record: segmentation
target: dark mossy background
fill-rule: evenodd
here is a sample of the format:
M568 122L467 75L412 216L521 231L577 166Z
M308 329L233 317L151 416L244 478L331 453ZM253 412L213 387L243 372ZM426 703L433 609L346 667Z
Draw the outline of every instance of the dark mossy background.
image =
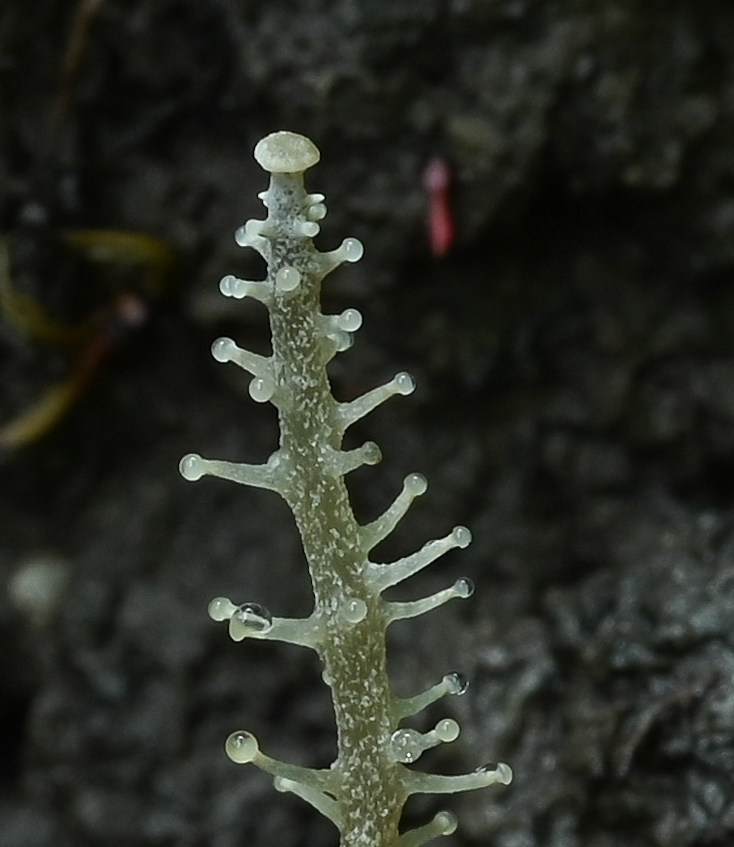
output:
M408 471L426 472L431 486L382 552L388 561L465 522L476 542L415 579L413 597L469 574L479 585L475 597L393 629L392 658L396 690L412 694L457 669L473 681L467 695L439 703L426 720L455 714L464 728L459 741L425 757L425 766L452 773L502 758L516 770L512 787L410 805L414 825L444 805L461 813L453 843L513 847L732 847L734 830L734 6L725 0L267 0L101 0L83 40L77 74L66 84L61 70L78 4L70 0L2 0L0 7L0 228L12 240L17 284L58 316L72 316L103 295L56 239L70 227L144 231L174 244L180 264L166 293L149 301L147 323L122 338L70 413L42 441L4 454L0 468L0 847L318 847L336 842L332 827L293 797L275 794L267 777L227 762L221 743L237 727L255 731L267 753L304 764L326 765L335 752L331 709L314 660L295 648L233 644L204 614L214 594L260 602L281 616L309 612L308 582L291 517L276 497L213 480L185 484L175 467L184 452L261 462L277 441L274 414L250 402L241 375L212 361L207 347L221 333L259 350L268 349L263 311L218 297L217 280L228 271L258 278L260 264L233 244L232 230L261 209L255 196L266 184L250 153L259 136L281 127L305 132L320 145L324 161L308 178L331 209L317 242L326 250L353 234L366 243L365 259L328 279L327 308L359 307L366 319L355 346L332 368L336 394L350 397L406 367L419 378L416 394L383 407L356 434L380 442L386 461L353 475L354 507L366 521L385 508ZM0 324L0 422L10 420L74 367L74 354L33 341L6 315ZM435 153L451 165L458 243L443 261L432 258L425 235L422 169ZM42 558L69 576L60 607L41 623L15 606L8 586Z

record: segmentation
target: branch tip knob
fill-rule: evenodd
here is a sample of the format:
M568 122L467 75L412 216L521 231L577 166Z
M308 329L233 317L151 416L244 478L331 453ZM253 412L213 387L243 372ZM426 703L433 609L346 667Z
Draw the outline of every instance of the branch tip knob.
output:
M449 811L441 811L435 816L434 821L438 829L439 828L442 835L450 835L454 833L458 826L458 820L455 814Z
M179 464L179 471L182 477L188 481L196 481L206 474L203 458L197 454L191 453L183 457Z
M291 174L300 173L315 165L320 159L320 152L313 142L303 135L286 131L279 131L269 135L259 141L254 150L254 156L259 165L265 170L274 174Z
M234 762L238 764L245 764L253 761L259 752L259 746L255 736L248 732L244 731L238 731L231 734L227 739L225 743L225 750L228 757Z

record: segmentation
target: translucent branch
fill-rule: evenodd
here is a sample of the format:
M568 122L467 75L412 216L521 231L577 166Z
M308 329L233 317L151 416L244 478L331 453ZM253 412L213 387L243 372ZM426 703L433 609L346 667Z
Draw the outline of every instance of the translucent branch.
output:
M368 392L350 402L341 404L337 408L337 426L343 431L387 400L397 394L408 395L414 390L415 384L411 375L405 372L400 372L391 381Z
M332 770L318 770L281 762L259 752L252 761L255 766L277 778L285 779L293 783L299 784L311 789L320 791L329 790L334 791L336 787L337 775Z
M406 579L423 569L450 550L458 547L465 548L471 541L471 533L465 526L457 526L446 537L428 542L418 551L393 563L384 564L370 563L365 576L366 581L369 586L381 591Z
M237 764L251 763L270 775L320 791L335 792L337 786L338 776L333 770L317 770L281 762L265 755L261 752L256 737L247 731L241 730L233 733L226 739L225 748L228 757Z
M362 314L356 309L352 308L348 308L338 315L320 315L320 324L324 332L328 333L334 330L346 332L355 332L362 326Z
M325 332L325 342L322 347L321 354L321 364L325 366L339 353L349 350L353 344L353 335L349 332L339 329L332 328Z
M500 763L483 766L470 774L450 776L423 773L407 770L404 774L404 783L406 791L410 794L420 793L433 794L453 793L487 787L496 784L509 785L512 779L512 770L506 763Z
M425 750L435 747L442 743L447 743L456 740L460 733L459 725L455 720L448 718L440 721L435 728L427 733L422 733L410 728L402 728L395 731L391 736L389 746L389 752L394 761L408 763L416 761Z
M309 212L309 217L313 217L313 219L320 219L324 217L326 213L326 208L324 205L325 195L321 193L310 193L307 197L307 201L311 204ZM318 218L313 216L311 210L315 206L323 207L323 215L319 211Z
M430 596L416 601L402 602L387 602L386 607L386 617L389 623L396 620L415 617L438 607L455 598L465 599L471 596L474 590L473 584L470 579L463 578L456 581L453 586L442 590Z
M441 681L425 691L410 698L395 698L393 702L393 713L397 721L409 716L416 714L446 695L463 695L468 687L468 682L464 676L456 671L444 676Z
M341 812L337 801L318 789L293 780L282 777L275 777L274 786L279 792L290 792L301 798L334 823L337 827L341 827L342 819Z
M272 302L272 291L270 286L264 281L254 281L241 279L231 275L226 275L221 279L219 287L222 294L235 299L244 299L246 296L268 305Z
M298 619L273 617L265 607L257 603L249 602L237 606L225 597L217 597L210 602L208 609L209 616L216 621L228 621L230 637L235 641L241 641L247 638L285 642L318 650L323 640L323 630L320 619L313 615L308 618Z
M273 236L275 231L269 218L265 220L250 219L242 226L235 231L235 240L238 245L242 247L251 247L261 254L268 261L270 248L268 243L267 236Z
M332 251L320 253L316 258L318 273L323 277L345 262L353 263L359 261L362 257L364 252L364 248L361 242L355 238L345 238L339 248Z
M456 816L452 813L448 811L441 811L435 815L432 821L425 825L406 832L399 836L395 843L395 847L422 847L422 845L435 838L441 836L449 835L455 832L458 824Z
M427 481L423 475L415 473L404 478L402 491L384 513L374 521L362 527L360 531L362 536L365 551L369 551L392 532L397 524L407 512L409 507L415 498L423 494L427 489ZM376 565L375 567L386 567L383 565Z
M253 375L259 377L271 376L272 368L271 359L238 347L232 339L225 337L221 337L213 342L211 349L213 357L219 362L232 362Z
M343 352L351 347L353 343L353 333L362 325L362 315L358 310L350 308L337 315L326 315L320 314L316 316L316 321L323 339L321 347L321 364L325 365L334 358L337 353Z
M255 376L249 387L250 396L257 402L266 402L272 398L275 388L271 358L262 356L241 348L230 338L223 337L216 340L212 346L212 355L218 362L233 362Z
M281 476L276 470L277 462L272 455L268 463L260 465L254 465L206 459L197 454L188 454L181 459L179 466L180 473L187 481L196 481L207 475L214 476L250 486L263 488L280 492L280 484Z
M373 465L378 463L381 459L381 452L377 444L373 442L367 442L360 447L353 450L347 451L336 450L332 452L328 459L331 471L336 476L342 476L364 465Z

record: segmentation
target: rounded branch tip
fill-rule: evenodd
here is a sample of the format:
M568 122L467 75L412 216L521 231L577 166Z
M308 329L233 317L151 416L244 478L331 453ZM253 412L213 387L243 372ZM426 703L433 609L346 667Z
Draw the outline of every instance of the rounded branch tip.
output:
M344 239L339 249L343 255L345 261L352 263L359 261L362 257L364 253L364 248L360 240L354 237L350 237Z
M449 811L440 811L434 818L434 822L436 826L440 831L442 835L450 835L454 833L458 826L458 819L456 815Z
M243 764L252 762L259 752L259 746L257 740L254 735L246 731L238 731L233 733L226 739L225 746L225 750L228 757L234 762L238 764Z
M353 308L348 308L336 317L335 323L340 330L347 332L353 332L358 330L362 324L362 316L360 312Z
M364 444L362 448L363 454L363 460L365 464L370 465L378 464L382 458L382 454L380 448L375 442L369 441Z
M366 618L368 610L367 604L361 598L350 598L343 603L339 611L342 618L347 624L355 625L361 622Z
M393 378L393 383L397 392L402 395L409 395L415 390L415 382L412 376L406 372L400 372Z
M461 578L454 583L454 590L459 598L466 599L470 597L474 594L475 588L473 581L468 578Z
M320 228L319 224L314 221L305 221L300 224L300 233L305 237L312 238L319 234Z
M505 763L499 763L496 769L499 780L501 784L508 785L512 782L513 774L511 767Z
M450 694L459 695L463 695L467 690L469 686L469 682L465 675L459 672L451 672L443 677L443 682L447 685Z
M415 497L420 496L426 492L428 485L426 478L422 474L416 473L412 473L405 478L404 483L404 487L408 493Z
M394 761L406 763L411 763L418 759L426 747L423 735L416 730L408 728L401 728L393 732L390 738L389 747L389 753Z
M231 338L221 337L216 339L211 346L211 352L214 359L220 363L224 363L230 361L232 353L236 348L235 342Z
M301 273L296 268L289 266L283 266L276 272L274 280L276 289L281 293L285 293L293 291L297 288L301 281Z
M219 622L230 619L232 615L238 608L227 597L215 597L208 605L208 614L211 619Z
M361 259L364 253L364 247L362 243L359 239L353 237L349 237L344 239L339 247L327 254L337 265L343 262L355 263Z
M254 156L259 165L265 170L274 174L291 174L300 173L315 165L320 159L320 152L313 142L305 136L287 131L279 131L269 135L259 141L254 150Z
M182 458L179 464L179 470L183 478L189 481L196 481L205 475L204 461L200 455L191 453Z
M466 548L471 543L472 537L471 531L466 526L455 526L451 534L453 540L459 548Z
M459 737L460 731L459 724L453 719L447 718L439 721L434 730L437 738L444 743L449 743L454 741Z
M268 377L255 377L250 383L248 389L250 395L253 400L259 403L268 402L272 397L275 390L275 386L272 380Z

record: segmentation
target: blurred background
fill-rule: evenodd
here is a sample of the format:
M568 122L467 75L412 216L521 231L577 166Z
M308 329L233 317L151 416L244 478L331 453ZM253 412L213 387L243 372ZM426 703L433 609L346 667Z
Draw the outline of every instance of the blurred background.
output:
M412 580L404 596L420 597L466 575L478 583L475 597L391 629L391 663L397 693L416 694L453 670L468 675L469 691L434 706L421 729L450 714L463 725L459 741L425 756L419 766L452 774L501 758L516 771L511 787L409 804L405 822L416 826L446 805L460 813L455 844L512 847L731 847L734 825L734 7L724 0L132 0L3 0L0 10L0 847L314 847L337 843L333 827L296 798L274 793L269 777L227 761L222 742L235 729L250 729L268 754L306 765L327 766L335 754L333 716L316 660L293 647L233 642L205 614L213 595L261 603L278 616L309 614L309 579L289 512L276 496L211 479L188 485L177 473L178 458L191 450L226 460L263 461L278 442L275 413L249 400L246 375L212 361L208 346L220 334L267 353L267 316L259 304L222 299L217 282L226 273L261 279L260 257L235 245L231 233L262 209L256 196L267 180L250 155L258 138L280 128L308 134L323 152L307 183L330 207L316 244L330 250L350 235L365 242L365 258L325 281L325 311L357 307L365 317L354 347L332 363L335 395L348 399L406 368L417 377L418 391L378 409L353 436L379 442L385 461L350 478L357 516L368 522L390 503L408 472L426 473L430 488L379 553L388 562L463 523L476 541Z

